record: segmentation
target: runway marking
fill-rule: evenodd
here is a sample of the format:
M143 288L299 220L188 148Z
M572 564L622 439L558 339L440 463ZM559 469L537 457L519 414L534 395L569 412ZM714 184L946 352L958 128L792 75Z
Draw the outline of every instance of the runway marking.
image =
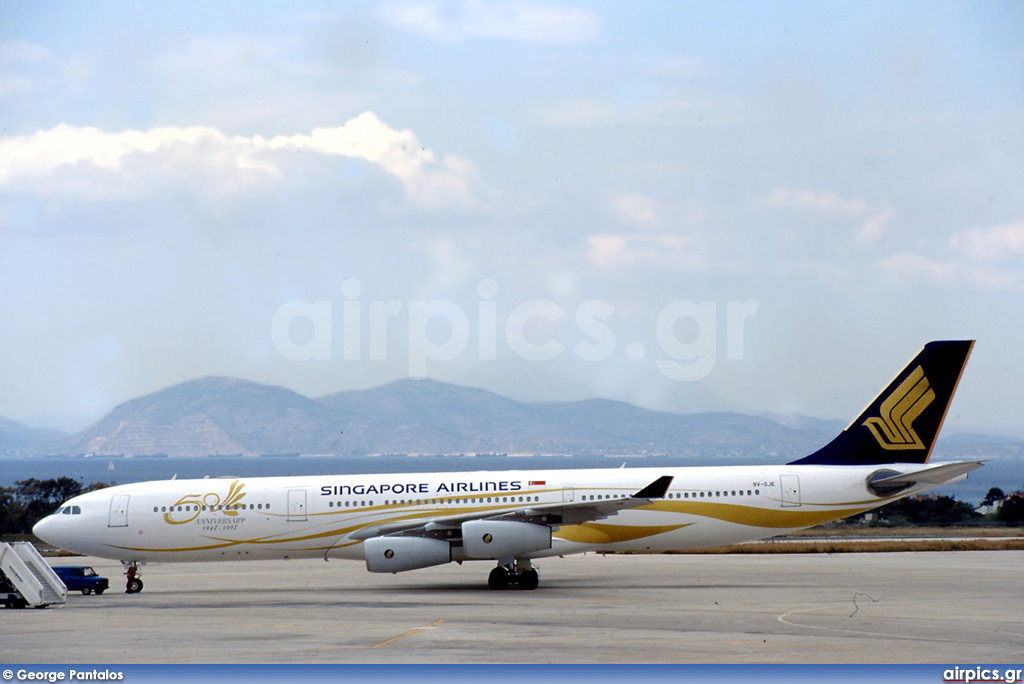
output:
M438 626L446 621L442 619L421 627L409 631L374 645L370 648L377 648L385 646L424 630Z

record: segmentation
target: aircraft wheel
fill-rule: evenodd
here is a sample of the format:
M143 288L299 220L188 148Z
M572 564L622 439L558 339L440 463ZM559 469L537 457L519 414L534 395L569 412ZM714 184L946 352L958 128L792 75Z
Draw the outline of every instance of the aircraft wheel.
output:
M539 584L539 573L535 570L531 569L523 572L519 576L519 588L525 590L533 590L537 588Z
M143 587L143 581L134 578L128 582L127 593L138 593L142 591Z
M509 584L509 572L503 567L500 566L493 569L490 573L488 579L488 586L493 590L503 590L508 588Z

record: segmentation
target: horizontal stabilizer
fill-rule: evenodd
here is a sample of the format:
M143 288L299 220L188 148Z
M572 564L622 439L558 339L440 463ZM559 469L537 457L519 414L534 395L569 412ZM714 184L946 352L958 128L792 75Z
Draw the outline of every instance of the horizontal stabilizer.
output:
M960 462L943 464L904 474L888 469L882 469L874 472L867 478L866 483L867 489L877 496L884 497L895 495L919 484L925 484L934 487L964 478L968 472L982 466L984 462L977 461L973 462Z
M896 487L907 487L922 483L938 486L955 479L983 465L981 461L963 462L945 464L905 474L899 474L871 481L873 486Z

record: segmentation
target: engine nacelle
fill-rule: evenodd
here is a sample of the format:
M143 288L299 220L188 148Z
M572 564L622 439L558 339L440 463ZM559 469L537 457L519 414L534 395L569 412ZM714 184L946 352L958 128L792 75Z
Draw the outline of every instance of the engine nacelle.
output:
M431 538L394 536L381 536L368 539L363 542L366 566L368 571L378 573L395 573L447 563L451 561L451 547L449 542Z
M463 547L470 558L497 559L514 557L523 553L551 548L551 527L529 523L503 520L477 520L462 523Z

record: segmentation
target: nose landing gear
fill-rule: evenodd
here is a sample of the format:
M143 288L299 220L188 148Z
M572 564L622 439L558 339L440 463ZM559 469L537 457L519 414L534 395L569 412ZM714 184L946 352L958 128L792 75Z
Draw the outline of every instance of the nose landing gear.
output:
M144 586L142 580L137 576L141 574L139 569L141 565L136 561L121 561L126 570L125 574L127 579L126 584L126 593L132 594L141 592Z

